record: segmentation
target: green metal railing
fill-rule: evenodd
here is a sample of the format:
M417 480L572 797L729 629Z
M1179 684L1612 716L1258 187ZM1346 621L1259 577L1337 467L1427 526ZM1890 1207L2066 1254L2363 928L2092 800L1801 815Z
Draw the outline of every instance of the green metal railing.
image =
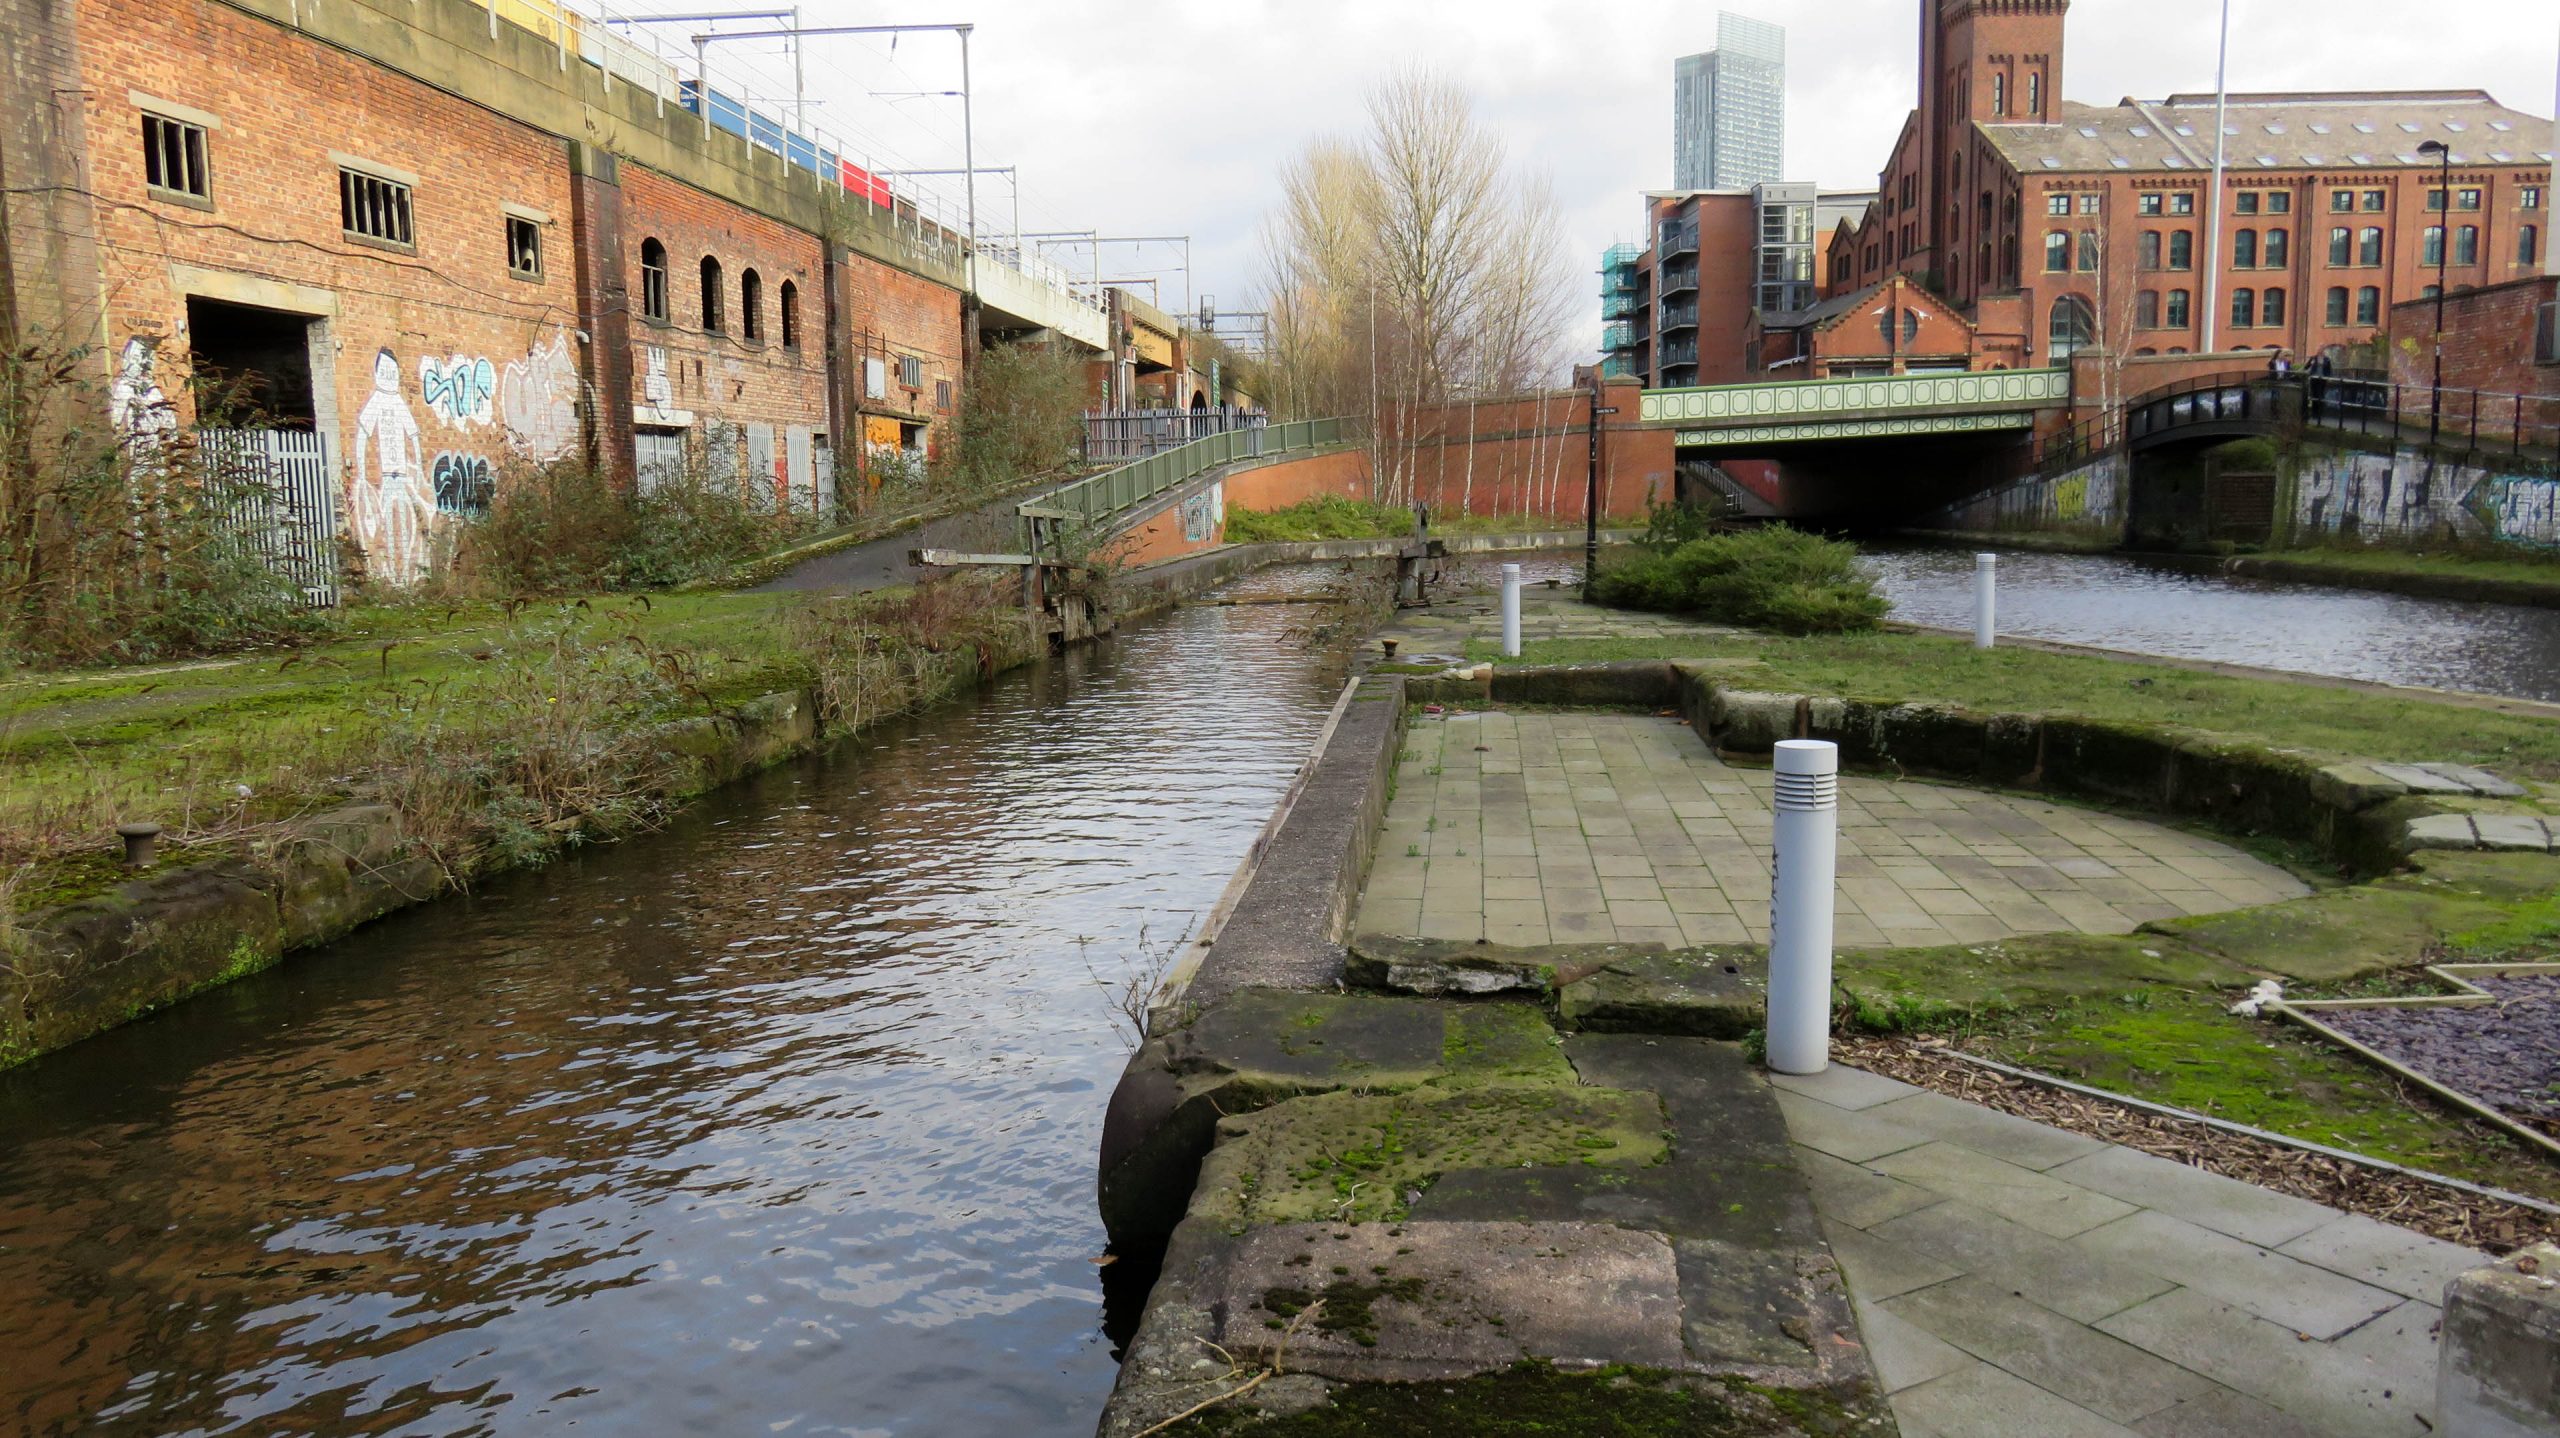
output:
M1346 421L1336 418L1283 423L1213 434L1065 486L1018 507L1021 514L1034 518L1075 518L1093 525L1165 492L1208 471L1243 460L1338 443L1344 438Z

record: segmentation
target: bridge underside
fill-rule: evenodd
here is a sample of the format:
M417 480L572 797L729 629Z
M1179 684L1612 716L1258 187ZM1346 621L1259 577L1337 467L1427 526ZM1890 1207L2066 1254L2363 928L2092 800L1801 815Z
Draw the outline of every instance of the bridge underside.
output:
M1710 459L1728 467L1743 459L1767 460L1760 489L1777 519L1832 528L1881 529L1906 525L1925 512L2013 480L2029 460L2032 430L2023 424L1972 428L1903 429L1859 435L1826 436L1814 441L1769 442L1755 447L1680 448L1681 459Z
M1677 431L1674 444L1683 454L1756 453L1773 445L1926 436L1964 435L2002 431L2031 431L2037 419L2033 411L1904 416L1747 425L1727 428Z

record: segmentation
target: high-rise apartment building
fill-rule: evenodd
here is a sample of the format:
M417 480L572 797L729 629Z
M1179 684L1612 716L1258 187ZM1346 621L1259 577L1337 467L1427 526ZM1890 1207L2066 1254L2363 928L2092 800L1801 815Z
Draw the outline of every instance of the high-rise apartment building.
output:
M1779 180L1783 170L1785 31L1778 25L1720 11L1716 49L1676 59L1674 78L1674 189L1742 189Z

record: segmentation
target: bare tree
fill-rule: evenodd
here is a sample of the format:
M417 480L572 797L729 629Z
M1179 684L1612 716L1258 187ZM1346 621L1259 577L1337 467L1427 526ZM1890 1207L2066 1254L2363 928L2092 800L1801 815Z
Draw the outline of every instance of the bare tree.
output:
M1381 83L1368 100L1369 133L1355 144L1332 138L1313 142L1282 169L1280 206L1265 226L1273 402L1285 413L1367 415L1380 494L1397 499L1409 495L1421 447L1439 439L1440 408L1456 400L1527 390L1550 379L1563 358L1572 293L1560 214L1545 176L1520 173L1462 90L1424 71L1406 71Z

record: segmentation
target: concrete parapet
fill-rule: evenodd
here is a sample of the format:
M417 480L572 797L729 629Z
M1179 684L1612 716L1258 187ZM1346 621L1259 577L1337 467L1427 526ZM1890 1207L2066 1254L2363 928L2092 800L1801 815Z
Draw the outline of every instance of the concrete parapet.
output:
M2542 1243L2455 1278L2446 1286L2439 1355L2437 1432L2447 1438L2546 1438L2560 1431L2560 1245Z

